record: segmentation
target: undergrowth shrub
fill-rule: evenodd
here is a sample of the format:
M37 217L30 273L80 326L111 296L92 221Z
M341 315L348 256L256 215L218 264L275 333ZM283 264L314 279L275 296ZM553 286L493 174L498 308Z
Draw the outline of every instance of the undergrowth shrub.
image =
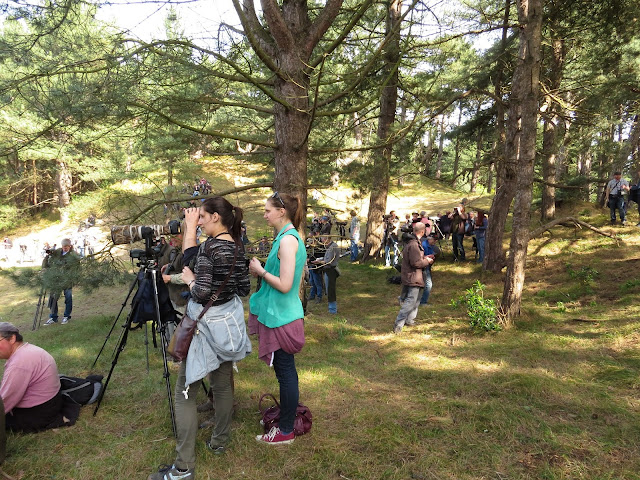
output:
M484 298L484 290L485 286L476 280L470 289L465 290L464 294L457 300L452 301L453 306L464 305L467 309L467 314L470 319L470 325L474 330L491 331L498 331L502 329L498 314L498 308L494 300Z

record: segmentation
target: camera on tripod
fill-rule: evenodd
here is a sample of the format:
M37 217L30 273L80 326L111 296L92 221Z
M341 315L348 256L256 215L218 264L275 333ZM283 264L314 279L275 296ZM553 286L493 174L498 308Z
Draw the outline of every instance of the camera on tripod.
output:
M163 235L175 235L181 233L181 226L179 220L172 220L165 225L151 225L147 226L139 225L123 225L111 227L111 238L114 245L129 244L138 241L144 240L150 237L157 237Z
M139 225L123 225L111 227L111 238L114 245L118 245L129 244L138 241L145 240L145 249L132 249L129 253L131 259L137 259L141 264L158 256L160 252L160 246L153 244L153 239L163 235L175 235L181 233L181 225L179 220L172 220L165 225L151 225L147 226Z

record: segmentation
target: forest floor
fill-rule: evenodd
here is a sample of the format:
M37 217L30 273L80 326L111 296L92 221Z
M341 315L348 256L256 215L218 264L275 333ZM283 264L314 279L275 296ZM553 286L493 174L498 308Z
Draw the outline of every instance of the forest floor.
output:
M360 264L341 259L342 276L338 280L338 315L329 315L326 303L311 303L305 321L307 344L297 358L302 402L310 407L314 420L312 432L285 448L268 448L253 440L260 431L257 403L262 392L278 393L274 373L252 354L239 364L235 380L236 407L232 442L224 456L214 456L204 447L210 433L202 429L197 440L197 479L256 479L360 480L379 479L418 480L443 479L640 479L640 304L640 227L608 226L608 212L585 203L560 211L557 216L572 215L616 235L614 240L587 230L559 226L530 242L522 313L514 328L490 334L472 331L464 308L452 303L478 279L485 285L485 298L500 298L505 273L487 274L474 262L470 238L466 242L469 262L452 263L450 246L443 242L443 252L433 269L434 285L429 305L421 307L416 325L395 336L392 332L400 287L386 282L393 271L376 263ZM173 461L174 447L161 356L150 343L148 372L144 329L130 332L126 348L121 353L99 412L94 416L92 407L85 407L76 426L29 435L9 435L5 472L18 479L73 479L144 478L161 464ZM27 340L54 354L61 373L87 375L112 326L116 325L94 370L106 375L122 328L113 320L126 296L127 286L102 288L89 294L74 288L74 314L71 323L31 330L38 292L24 291L0 276L4 293L0 316L21 326ZM389 208L402 214L423 208L432 214L452 208L465 194L415 181L389 196ZM250 238L262 231L261 208L267 190L234 200L246 207ZM353 207L366 219L351 190L326 190L317 204L346 212ZM471 198L472 205L488 207L489 198ZM631 212L631 225L638 221L636 212ZM170 364L172 382L177 366Z

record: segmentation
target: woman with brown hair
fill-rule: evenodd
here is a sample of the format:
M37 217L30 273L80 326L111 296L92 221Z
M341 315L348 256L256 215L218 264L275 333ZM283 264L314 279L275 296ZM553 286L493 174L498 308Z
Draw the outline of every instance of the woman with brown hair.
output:
M189 208L185 210L186 233L183 242L183 252L197 245L196 229L198 225L209 238L198 248L194 270L184 267L182 277L190 289L191 297L187 305L187 316L198 321L198 334L193 336L187 357L181 364L175 387L175 408L177 432L177 456L173 465L164 467L148 477L148 480L160 480L173 479L190 480L195 478L195 447L198 424L196 394L202 378L210 374L216 405L214 420L215 425L207 447L215 453L223 453L229 441L233 406L233 363L246 357L251 351L251 345L246 332L243 304L239 297L249 295L250 285L241 237L242 208L232 206L225 198L217 196L205 200L199 208Z
M259 335L259 357L269 365L273 366L279 383L281 414L279 427L274 427L267 433L256 437L257 441L272 445L279 444L288 444L294 441L293 427L299 399L298 376L295 364L294 354L300 351L304 343L304 312L299 296L299 290L306 261L306 253L305 246L297 230L302 223L304 213L300 200L296 197L276 192L266 200L264 217L268 225L278 231L264 268L256 257L252 258L248 269L251 274L262 279L261 289L250 298L249 332Z

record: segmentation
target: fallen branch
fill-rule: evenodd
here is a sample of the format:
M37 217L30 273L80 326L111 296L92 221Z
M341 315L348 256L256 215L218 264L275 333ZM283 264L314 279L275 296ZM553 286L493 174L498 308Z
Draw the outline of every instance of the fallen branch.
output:
M546 231L548 231L555 226L562 224L571 222L577 227L584 227L589 229L599 234L613 239L617 242L620 241L616 235L608 233L572 216L569 216L558 219L552 221L536 229L530 233L530 238L534 238L539 236Z

